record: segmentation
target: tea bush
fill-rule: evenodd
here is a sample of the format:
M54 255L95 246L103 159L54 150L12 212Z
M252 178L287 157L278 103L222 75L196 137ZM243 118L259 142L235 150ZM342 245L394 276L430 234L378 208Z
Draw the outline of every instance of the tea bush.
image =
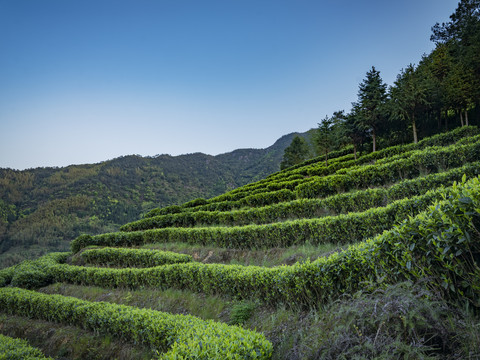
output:
M102 333L110 334L134 343L144 343L161 352L160 359L270 359L272 352L272 345L261 334L238 327L215 322L209 320L205 321L189 315L173 315L148 309L140 309L133 307L103 302L91 302L75 298L56 295L48 295L18 288L0 288L0 311L5 313L67 324Z
M27 341L23 340L24 339L13 338L0 334L0 360L22 360L26 359L33 360L54 360L51 358L46 356L38 349L29 345Z
M108 248L94 249L88 249L81 253L81 257L86 263L112 266L127 267L150 267L168 264L189 262L193 260L190 255L183 254L179 254L172 252L155 250L137 249L113 248L106 247Z
M156 216L143 219L123 225L119 230L124 231L134 231L170 227L185 227L218 225L229 226L235 225L260 224L272 223L297 218L312 218L351 212L358 212L365 211L371 208L385 206L393 201L422 194L441 185L448 185L455 181L460 181L464 173L468 177L477 176L480 172L480 162L474 162L461 167L443 172L401 181L388 188L378 188L362 190L355 190L347 193L343 193L320 199L299 199L287 202L283 202L258 208L248 208L243 210L221 211L206 211L186 212Z

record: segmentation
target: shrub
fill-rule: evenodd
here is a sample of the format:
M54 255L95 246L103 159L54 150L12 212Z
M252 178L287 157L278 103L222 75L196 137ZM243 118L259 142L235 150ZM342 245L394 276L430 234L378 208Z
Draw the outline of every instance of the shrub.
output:
M429 207L426 211L408 219L382 234L324 258L320 258L312 262L298 263L292 266L282 266L271 268L248 266L194 263L176 264L144 269L95 269L64 265L52 265L49 270L56 280L90 285L135 287L144 286L164 288L172 287L183 288L210 293L220 293L243 299L255 298L273 304L283 303L288 305L317 306L341 295L359 290L364 282L373 282L380 278L386 283L429 278L429 286L447 299L471 303L474 307L480 307L480 285L478 281L480 274L480 179L474 178L460 185L454 184L452 188L441 192L443 200ZM351 231L351 225L344 230Z
M26 359L33 360L53 360L53 359L44 355L40 350L29 345L27 341L23 340L24 339L13 338L0 334L0 360L22 360Z
M190 202L180 206L175 205L153 210L146 214L144 218L189 211L203 210L208 211L226 211L243 206L262 206L268 204L253 205L245 201L241 203L236 203L246 197L276 189L287 189L305 182L309 182L313 179L305 178L305 176L319 175L323 176L332 174L340 169L373 162L379 159L387 159L396 155L433 146L445 146L457 142L461 144L470 144L479 140L473 137L479 133L479 128L472 126L456 128L449 132L433 136L422 140L415 144L398 145L391 147L362 156L357 160L353 160L352 148L348 147L338 152L331 152L330 165L325 168L323 156L308 160L301 164L273 174L260 181L242 186L227 193L208 200L200 199L198 203ZM206 205L198 205L204 203Z
M387 183L394 183L404 179L414 178L424 173L435 172L439 172L449 168L458 167L470 162L477 161L480 157L480 140L474 143L465 145L453 145L448 147L436 149L428 149L416 152L406 159L401 159L384 164L376 165L367 165L357 169L353 169L344 174L339 174L323 177L311 178L315 180L300 185L296 188L297 198L306 198L323 197L357 188L366 188L366 187L383 185Z
M134 231L170 227L190 227L202 225L220 225L229 226L233 225L264 224L298 218L312 218L351 212L359 212L368 210L369 208L385 206L393 201L422 194L441 185L448 185L455 181L460 181L464 173L468 177L477 176L480 172L480 162L474 162L458 168L453 169L440 173L435 173L425 176L401 181L388 188L377 188L353 191L330 196L322 199L301 199L269 205L264 207L227 211L206 211L186 212L164 215L143 219L126 224L121 227L120 231Z
M458 335L465 332L463 321L461 314L447 305L440 297L420 285L405 282L369 293L361 292L341 299L331 304L323 314L322 325L317 331L318 335L322 340L311 356L317 359L351 359L355 358L370 359L418 359L437 358L440 354L444 357L455 355L457 359L461 352Z
M207 200L206 200L203 198L198 198L193 200L192 200L183 204L183 207L195 207L207 204Z
M132 307L104 302L91 302L75 298L56 295L48 295L18 288L0 288L0 311L7 313L52 321L77 326L97 332L111 334L135 343L144 343L164 353L159 358L164 359L269 359L272 354L272 345L261 334L241 328L211 321L205 321L189 315L173 315L148 309L140 309Z
M66 259L69 253L51 253L34 261L32 260L26 260L19 264L9 268L3 269L0 272L0 287L10 284L13 286L31 289L36 289L50 284L54 279L48 271L48 268L54 263L63 263Z
M229 325L240 325L244 323L250 319L254 312L256 306L254 302L248 301L241 301L233 305L230 312L230 318Z
M190 255L182 254L178 254L173 252L154 250L136 249L112 248L93 249L88 249L81 253L81 258L88 263L114 266L129 267L147 267L158 266L168 264L189 262L193 260Z
M217 246L231 248L255 248L286 247L307 242L318 244L329 242L342 244L355 242L382 232L410 215L414 215L423 210L434 200L441 197L440 191L430 191L423 195L396 201L384 207L373 208L363 212L344 214L316 219L303 219L263 225L253 225L230 227L174 228L164 228L142 231L111 233L92 236L88 242L84 242L84 238L72 241L72 251L77 252L84 246L92 245L107 246L137 246L149 243L183 242L202 245L213 244Z

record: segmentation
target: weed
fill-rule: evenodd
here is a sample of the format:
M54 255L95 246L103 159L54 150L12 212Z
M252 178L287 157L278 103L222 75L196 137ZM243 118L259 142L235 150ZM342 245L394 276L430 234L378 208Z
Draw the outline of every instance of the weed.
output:
M232 306L230 313L230 319L229 324L234 325L239 325L243 324L251 318L253 314L256 307L256 303L249 301L240 301Z
M390 359L394 358L415 359L452 359L463 358L462 350L458 339L466 333L462 314L446 304L443 300L420 285L413 285L409 283L402 283L369 293L358 293L333 303L325 314L322 324L322 328L317 331L317 338L323 338L314 353L312 358L323 359Z

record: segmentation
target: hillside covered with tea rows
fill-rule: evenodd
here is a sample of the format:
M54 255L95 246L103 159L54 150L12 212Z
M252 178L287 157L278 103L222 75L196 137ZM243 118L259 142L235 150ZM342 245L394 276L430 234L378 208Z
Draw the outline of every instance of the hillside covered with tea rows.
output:
M279 139L271 146L265 149L241 149L215 156L198 153L178 156L162 155L151 157L143 157L136 155L126 156L95 164L75 165L59 168L39 168L23 170L0 169L0 269L28 259L35 258L48 252L68 250L70 241L82 233L96 234L116 230L125 223L138 219L140 215L155 207L184 202L196 197L211 197L253 181L261 179L277 170L282 159L283 152L295 134L289 134ZM308 133L298 134L308 137Z
M480 131L474 126L465 126L424 139L416 144L400 145L355 158L344 152L333 153L327 166L323 158L311 160L212 198L200 198L178 205L154 209L138 220L124 224L119 231L95 235L83 234L71 243L71 252L53 253L0 271L0 346L18 351L40 351L40 356L56 358L149 359L291 359L382 358L479 359L480 321L478 317L480 286Z

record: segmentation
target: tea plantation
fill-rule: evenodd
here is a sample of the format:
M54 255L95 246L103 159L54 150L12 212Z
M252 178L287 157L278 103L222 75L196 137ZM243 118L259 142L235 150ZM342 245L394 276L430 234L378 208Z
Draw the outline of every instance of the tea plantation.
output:
M0 271L0 334L0 358L191 359L480 359L480 321L480 130L466 126L412 144L395 146L354 159L347 150L333 153L327 167L322 158L310 160L219 196L152 210L141 219L124 225L119 232L80 236L71 243L71 252L50 254Z

